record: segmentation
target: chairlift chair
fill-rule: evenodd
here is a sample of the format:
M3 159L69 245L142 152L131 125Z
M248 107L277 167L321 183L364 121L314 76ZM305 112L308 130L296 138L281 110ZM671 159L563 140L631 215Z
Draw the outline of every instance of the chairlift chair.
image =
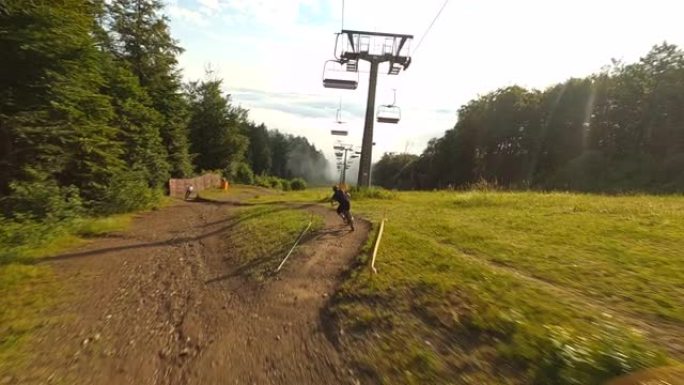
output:
M401 111L399 107L394 105L383 105L379 107L377 114L377 122L381 123L385 123L396 124L400 121L401 117Z
M346 122L342 120L342 103L340 98L340 101L339 106L336 112L336 117L335 122L338 124L345 124Z
M342 157L343 155L343 153L341 152L336 152L335 155L337 157Z
M377 115L377 122L381 123L385 123L396 124L400 121L401 117L401 110L396 104L396 90L394 90L394 95L392 104L382 105L378 108Z
M346 70L350 67L344 68L347 66L342 61L336 60L329 60L325 62L323 72L323 86L327 88L354 90L358 87L359 76L357 71Z

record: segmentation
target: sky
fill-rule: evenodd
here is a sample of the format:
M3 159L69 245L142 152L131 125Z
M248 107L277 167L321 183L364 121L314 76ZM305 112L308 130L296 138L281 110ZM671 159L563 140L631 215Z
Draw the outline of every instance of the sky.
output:
M684 47L684 28L681 23L684 7L683 0L450 0L428 34L427 30L445 0L344 0L344 29L413 34L411 67L396 76L383 75L378 80L377 104L391 104L396 89L396 103L401 107L402 121L397 125L375 124L373 161L377 161L384 152L408 152L420 154L430 138L438 137L456 124L458 108L477 96L514 84L541 89L573 77L585 76L598 71L614 58L629 62L636 61L654 45L665 41ZM368 83L367 67L361 66L359 88L353 91L324 89L322 85L323 62L332 59L336 33L342 28L342 0L165 0L172 33L185 50L178 60L186 80L200 80L208 67L224 80L224 87L234 102L250 110L250 119L287 133L306 136L333 161L333 143L341 137L332 137L329 130L343 128L350 132L343 142L360 147ZM335 124L336 110L341 102L344 125Z

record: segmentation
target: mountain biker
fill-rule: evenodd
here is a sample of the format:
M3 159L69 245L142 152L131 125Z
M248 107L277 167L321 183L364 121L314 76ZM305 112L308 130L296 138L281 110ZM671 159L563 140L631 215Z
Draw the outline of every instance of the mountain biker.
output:
M186 190L185 195L185 200L188 200L193 192L194 191L194 187L191 185L189 185Z
M333 191L333 195L330 200L331 200L331 204L336 200L339 204L337 208L337 213L345 222L351 226L351 230L354 230L353 218L350 212L351 206L350 200L350 196L336 185L332 187Z

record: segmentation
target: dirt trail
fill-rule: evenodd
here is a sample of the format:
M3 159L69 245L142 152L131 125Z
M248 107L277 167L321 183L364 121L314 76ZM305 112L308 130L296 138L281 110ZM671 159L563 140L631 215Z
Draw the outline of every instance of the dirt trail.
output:
M332 210L315 206L306 208L325 215L325 227L302 245L279 274L259 284L242 276L233 256L227 254L227 235L238 222L232 218L233 205L199 202L180 204L141 216L129 232L99 240L80 250L48 260L61 280L69 281L74 292L46 317L55 320L41 330L31 349L37 357L29 368L13 375L13 383L100 384L354 384L355 379L324 332L323 311L339 280L368 236L369 224L359 221L356 232L349 232Z

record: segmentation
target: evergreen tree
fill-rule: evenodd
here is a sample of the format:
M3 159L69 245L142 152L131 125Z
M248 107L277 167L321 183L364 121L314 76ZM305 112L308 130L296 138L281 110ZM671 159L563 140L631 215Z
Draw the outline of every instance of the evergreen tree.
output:
M290 176L287 167L288 155L290 151L289 141L285 135L276 130L269 132L269 146L271 149L272 159L271 174L283 178L289 178Z
M128 62L131 70L138 78L141 86L145 89L152 101L151 106L162 115L163 123L160 130L163 142L166 148L172 176L178 177L190 175L192 170L187 133L187 106L181 92L181 80L177 65L177 55L183 51L170 34L167 18L161 14L163 3L159 0L112 0L108 7L109 16L108 27L111 31L112 48L117 57Z
M105 57L102 63L106 82L103 92L109 96L115 113L110 125L118 129L117 139L123 143L123 158L127 165L127 170L139 175L148 187L159 188L165 184L169 176L169 168L167 151L162 142L160 131L163 124L163 117L152 106L152 102L145 89L140 86L139 79L130 70L130 63L122 59L117 59L114 55L114 42L105 29L108 18L105 5L103 0L92 0L96 7L96 14L95 37Z
M0 158L0 190L6 195L30 183L53 184L65 191L77 187L82 198L92 207L102 198L110 184L113 176L122 169L121 146L116 140L116 131L108 125L113 115L109 98L99 92L104 84L101 66L102 54L95 47L93 36L95 9L79 0L65 0L58 3L11 1L5 3L5 12L0 17L0 55L3 59L3 69L0 75L0 130L4 148ZM20 210L19 203L14 201L13 211ZM24 200L31 198L23 194Z
M151 102L144 89L140 87L138 79L126 67L124 63L113 60L108 60L104 62L106 70L105 74L107 82L104 91L111 99L115 114L110 122L112 126L117 128L117 138L123 145L123 158L127 165L127 170L139 172L147 185L153 188L161 188L169 178L169 165L167 161L167 152L163 145L160 133L160 128L163 123L163 116L150 106Z
M247 127L247 131L246 134L249 139L248 158L254 173L258 175L267 174L270 170L272 166L272 158L271 149L269 145L269 136L267 128L264 124L256 125L250 123Z
M242 128L246 124L246 111L238 107L231 106L229 96L223 96L221 89L222 80L206 80L202 82L194 82L189 85L190 112L191 110L189 125L192 152L195 157L198 170L225 170L229 177L237 172L237 168L245 159L248 146L248 138L242 134Z

